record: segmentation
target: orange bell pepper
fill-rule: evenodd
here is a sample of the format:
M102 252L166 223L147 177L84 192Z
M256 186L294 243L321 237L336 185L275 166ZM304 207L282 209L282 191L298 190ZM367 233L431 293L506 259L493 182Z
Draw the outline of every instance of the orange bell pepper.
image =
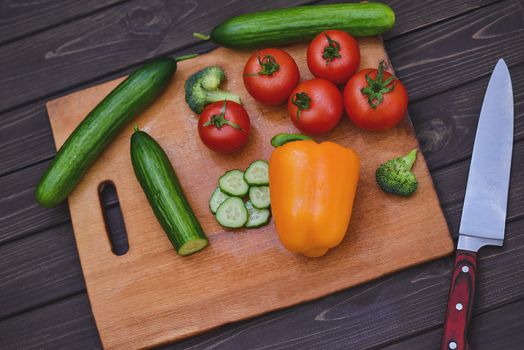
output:
M350 221L351 213L359 176L360 161L358 156L353 150L331 142L324 142L319 144L311 140L290 142L276 148L271 155L269 169L271 209L278 234L281 242L290 251L300 253L309 257L318 257L324 255L329 249L339 245L345 235Z

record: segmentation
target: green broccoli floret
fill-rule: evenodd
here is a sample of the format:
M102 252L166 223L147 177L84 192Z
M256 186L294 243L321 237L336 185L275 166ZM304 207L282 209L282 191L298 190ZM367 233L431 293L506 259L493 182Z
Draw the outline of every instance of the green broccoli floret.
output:
M240 98L236 95L219 89L220 84L225 80L225 72L219 66L209 66L195 73L188 78L185 83L185 98L191 110L199 115L207 105L213 102L227 100L240 103Z
M376 181L383 191L386 192L406 197L411 195L417 190L418 182L414 174L411 169L416 159L417 151L415 148L404 157L398 157L388 161L379 166L376 171Z

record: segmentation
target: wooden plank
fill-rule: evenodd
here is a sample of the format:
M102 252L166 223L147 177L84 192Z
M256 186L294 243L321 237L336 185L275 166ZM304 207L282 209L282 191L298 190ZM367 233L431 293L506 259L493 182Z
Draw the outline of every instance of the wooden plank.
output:
M55 208L50 209L46 209L39 206L34 197L34 192L38 180L47 166L49 162L45 161L36 165L15 173L0 178L0 206L2 210L0 213L0 243L4 243L42 230L55 225L69 221L70 219L67 203L63 203Z
M470 157L481 107L489 79L489 74L472 82L410 104L409 111L422 149L427 159L430 169L434 170ZM510 68L511 77L513 86L515 107L515 140L522 140L524 136L524 65L520 64Z
M0 163L4 165L0 170L0 175L14 171L20 168L49 158L54 152L51 134L48 126L47 115L41 101L0 115L0 120L8 120L0 125ZM432 23L440 20L445 13L450 17L453 13L445 9L454 9L459 11L483 5L485 3L472 1L466 2L447 1L441 2L429 1L417 2L415 6L408 5L404 6L405 2L396 2L391 3L397 13L397 25L404 29L393 32L390 37L424 26L418 21L419 16L414 15L412 9L421 6L428 10L423 16L433 15L435 17L427 18L428 23ZM423 149L431 151L433 137L429 140L423 136L431 137L434 133L434 129L442 126L435 121L431 123L422 125L423 129L418 133L421 138ZM471 99L462 100L461 103L467 104L473 108L480 108L476 101L481 101L485 90L475 89L471 93ZM411 105L410 110L415 122L427 112L420 113L416 103ZM519 68L520 73L514 80L516 91L522 91L518 87L524 84L523 69ZM447 46L457 39L451 37L446 39L446 43L438 42L436 47L427 49L433 52L443 45ZM484 41L477 41L475 45L480 45L480 49L474 53L481 60ZM84 69L81 61L74 61L77 66L75 70ZM74 76L68 75L68 83L78 84L74 80ZM393 61L402 65L403 60L393 56ZM452 67L448 67L452 74L458 74ZM447 115L443 113L435 120L439 120ZM124 74L120 71L110 76ZM74 60L76 56L72 55L68 59ZM90 83L100 82L100 78L95 81ZM422 126L416 124L417 130ZM58 71L52 74L59 75ZM417 91L410 91L411 94ZM423 58L427 55L423 53Z
M394 10L396 14L396 24L392 31L385 35L386 42L389 39L399 35L409 33L415 30L426 27L432 24L443 21L452 17L457 17L462 14L470 12L476 9L498 1L499 0L476 0L454 1L416 1L394 0L384 1L389 4Z
M269 349L290 348L374 349L382 345L441 326L443 322L452 261L448 258L410 269L371 283L337 293L315 301L279 311L251 320L233 324L167 347L167 349L253 348L264 347ZM66 307L60 302L0 322L0 334L9 334L7 338L0 337L0 347L9 349L19 344L37 344L42 348L65 349L75 338L75 331L82 329L82 334L90 334L83 341L93 348L97 335L95 327L91 320L86 294L72 298L71 305ZM507 232L508 237L504 248L486 248L480 254L479 275L475 313L479 314L521 300L524 296L524 219L509 224ZM36 317L41 324L27 324ZM77 347L83 348L84 343L78 341ZM59 340L52 335L62 334Z
M74 0L42 0L36 1L22 0L16 1L3 1L0 5L0 45L37 32L56 25L66 22L93 12L102 10L107 7L128 0L93 0L88 3Z
M389 40L386 44L386 48L396 70L397 74L406 85L412 102L490 74L497 60L502 56L510 66L522 62L523 57L521 53L524 49L524 23L522 9L517 0L506 0L480 9L462 16L422 29L410 34Z
M57 212L47 217L45 223L40 224L42 228L49 225L60 225L21 240L0 247L0 258L2 250L17 255L20 263L32 261L37 257L42 257L42 261L37 265L45 271L52 271L56 268L60 271L72 269L69 263L78 259L76 248L71 235L70 222L60 223L67 219L67 213ZM54 274L46 275L45 285L35 284L28 286L23 279L9 281L10 273L7 267L12 264L9 259L4 261L5 265L0 262L0 281L6 281L13 295L24 295L17 299L17 303L12 303L10 298L0 298L0 318L5 314L37 306L47 300L69 295L78 290L78 286L83 285L83 278L79 266L74 266L74 274L69 276L71 285L65 285L61 274ZM469 159L454 166L437 171L432 175L435 185L443 203L443 207L451 233L456 236L458 232ZM508 219L513 221L524 217L524 167L517 165L513 167L509 205ZM32 211L23 216L17 216L17 221L25 224L15 227L12 232L27 233L22 229L27 223L34 228L35 224L32 218L36 217L35 222L43 219ZM515 162L524 157L524 142L518 142L514 148L514 156ZM22 270L22 274L27 274L27 280L38 279L39 270L29 269L29 271ZM15 186L27 186L25 180L21 182L10 182ZM35 250L24 250L25 245L35 247ZM59 263L55 263L54 254L61 257ZM49 242L55 243L52 250L48 249ZM17 207L8 202L6 208ZM62 234L66 236L63 241L59 241ZM0 226L9 225L5 220ZM15 193L19 191L18 187L14 187ZM26 174L19 179L28 178ZM38 169L32 173L38 174Z
M4 88L0 90L0 97L4 102L1 109L7 109L26 101L50 95L72 86L84 83L97 77L99 78L110 72L133 65L148 58L164 54L196 42L191 35L192 31L210 31L204 24L211 25L233 14L283 5L277 2L236 3L221 7L219 12L213 2L175 4L166 2L146 2L142 0L125 3L102 12L7 45L0 55L6 72ZM34 67L30 74L22 72L20 63L22 53L25 65ZM416 18L407 14L401 17L403 10L398 4L399 18ZM288 6L305 2L298 0L284 3ZM155 20L144 21L147 16L153 17ZM171 26L175 22L180 26ZM442 19L438 15L435 20ZM202 21L204 15L206 20Z
M71 225L67 223L6 245L0 246L0 319L33 307L54 301L69 295L77 294L85 290L83 279Z
M524 314L524 302L522 300L485 313L472 318L470 330L470 344L473 349L480 350L497 350L520 349L524 343L524 334L521 329L524 329L524 321L522 317ZM385 350L426 349L438 349L440 345L440 340L442 332L440 328L427 332L380 349Z
M216 23L233 15L245 12L300 4L306 0L230 2L224 4L211 0L174 2L165 0L150 1L142 0L133 0L55 28L39 33L4 46L0 53L0 60L3 66L3 83L0 87L1 110L9 109L22 103L53 94L104 76L114 71L137 65L150 58L167 54L198 42L192 35L193 32L206 32ZM31 72L27 71L26 67L32 67Z
M0 322L0 345L3 350L36 349L69 349L88 350L101 349L101 345L97 335L94 321L86 294L80 294Z

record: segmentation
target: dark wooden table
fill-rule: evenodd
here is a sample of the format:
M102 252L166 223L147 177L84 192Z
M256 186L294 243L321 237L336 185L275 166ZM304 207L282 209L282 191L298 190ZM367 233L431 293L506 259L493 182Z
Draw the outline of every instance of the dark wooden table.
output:
M123 75L152 57L206 51L214 46L192 38L192 31L208 33L213 26L227 17L245 12L310 2L298 0L279 1L139 0L2 0L0 4L0 349L95 349L101 347L86 292L66 203L54 209L42 209L34 200L33 193L37 180L56 152L45 107L47 100ZM399 76L408 87L411 104L409 110L430 169L452 234L457 235L476 122L489 76L498 58L503 57L510 66L515 94L515 141L506 240L503 248L486 248L480 254L477 296L471 331L471 344L474 349L524 349L524 0L417 0L389 0L397 15L397 25L385 38L386 47ZM167 347L173 349L437 349L439 342L447 298L452 258L445 258L315 301L221 328Z

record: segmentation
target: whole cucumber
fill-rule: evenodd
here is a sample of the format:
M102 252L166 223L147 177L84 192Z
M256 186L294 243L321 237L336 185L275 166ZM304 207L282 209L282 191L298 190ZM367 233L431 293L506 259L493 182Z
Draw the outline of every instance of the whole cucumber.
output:
M357 37L379 35L391 29L395 22L395 15L393 11L388 5L380 3L344 3L340 4L301 6L240 15L226 20L214 28L210 35L212 41L223 46L234 48L252 48L282 45L311 40L322 31L333 29L344 30Z
M208 245L208 241L198 221L185 197L174 170L166 154L158 143L147 133L136 129L131 138L131 160L135 174L157 218L178 254L184 256L197 252Z
M68 138L60 149L40 180L35 193L37 201L44 207L53 207L65 200L81 179L89 167L128 121L152 104L168 85L176 70L177 64L174 58L162 58L145 64L131 74L122 82L89 113Z

